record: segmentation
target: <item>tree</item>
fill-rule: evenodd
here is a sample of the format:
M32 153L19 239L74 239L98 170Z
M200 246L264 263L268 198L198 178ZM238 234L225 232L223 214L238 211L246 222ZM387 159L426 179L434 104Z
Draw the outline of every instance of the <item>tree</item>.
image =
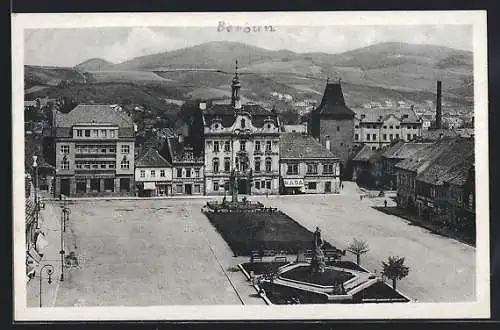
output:
M360 256L363 254L367 253L369 250L367 242L365 241L354 238L352 243L348 246L347 250L352 253L356 255L356 260L358 266L360 263Z
M383 269L382 274L386 277L392 280L392 286L395 291L396 289L396 281L402 279L408 275L409 271L409 267L404 264L405 257L389 257L387 262L382 262Z

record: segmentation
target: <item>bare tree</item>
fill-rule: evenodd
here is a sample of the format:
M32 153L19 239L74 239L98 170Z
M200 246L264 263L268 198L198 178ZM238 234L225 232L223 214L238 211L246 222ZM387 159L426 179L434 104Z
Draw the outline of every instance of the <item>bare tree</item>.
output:
M348 246L347 250L352 253L356 255L356 261L359 266L360 263L360 256L363 254L367 253L369 250L367 242L365 241L354 238L352 243Z
M409 272L409 267L404 264L405 257L389 257L387 262L382 262L383 269L382 274L386 277L392 280L392 285L394 290L396 290L396 284L397 280L400 280L407 276Z

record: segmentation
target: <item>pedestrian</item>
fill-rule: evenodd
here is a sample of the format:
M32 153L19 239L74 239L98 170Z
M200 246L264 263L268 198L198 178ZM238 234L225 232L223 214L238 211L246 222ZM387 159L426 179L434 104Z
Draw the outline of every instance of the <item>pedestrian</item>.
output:
M362 200L363 196L361 194L360 196L360 200Z
M384 200L384 207L387 208L387 200Z

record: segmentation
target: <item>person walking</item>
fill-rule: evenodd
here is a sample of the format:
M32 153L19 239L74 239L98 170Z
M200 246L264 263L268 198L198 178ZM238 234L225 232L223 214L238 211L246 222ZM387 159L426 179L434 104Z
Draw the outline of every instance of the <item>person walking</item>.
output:
M387 200L384 200L384 207L387 208Z

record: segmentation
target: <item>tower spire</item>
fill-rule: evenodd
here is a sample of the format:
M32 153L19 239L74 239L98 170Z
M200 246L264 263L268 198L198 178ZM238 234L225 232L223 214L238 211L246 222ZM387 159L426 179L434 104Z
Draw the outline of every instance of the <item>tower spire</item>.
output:
M240 100L239 91L241 87L241 84L239 80L238 69L238 61L236 58L235 65L235 74L233 78L231 86L232 90L231 103L234 109L239 109L241 108L241 104Z

